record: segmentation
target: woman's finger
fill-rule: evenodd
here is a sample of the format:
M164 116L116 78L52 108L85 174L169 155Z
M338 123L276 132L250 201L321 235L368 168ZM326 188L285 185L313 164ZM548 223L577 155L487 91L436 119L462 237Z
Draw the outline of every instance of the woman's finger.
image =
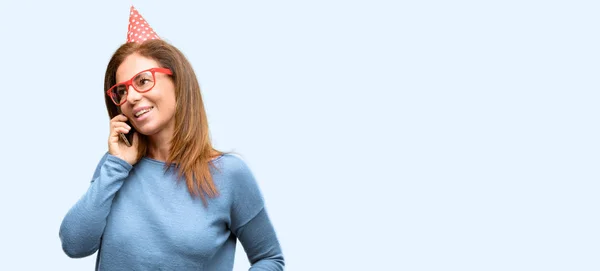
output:
M131 129L128 129L123 127L119 127L114 130L117 135L120 133L128 134L130 130Z
M124 122L128 120L128 119L124 114L120 114L116 116L111 119L111 122Z
M114 129L118 128L122 128L131 129L131 127L127 124L123 122L115 122L111 124L112 128Z

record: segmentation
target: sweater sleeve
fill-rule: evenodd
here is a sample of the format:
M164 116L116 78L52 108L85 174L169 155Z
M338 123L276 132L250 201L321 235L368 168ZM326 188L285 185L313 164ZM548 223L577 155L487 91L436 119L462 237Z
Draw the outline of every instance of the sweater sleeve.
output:
M60 226L59 235L62 245L63 250L69 257L76 258L85 257L91 255L97 251L99 247L101 238L103 234L107 218L110 212L113 198L122 185L132 168L132 166L125 161L108 153L106 153L99 162L94 173L91 183L87 191L66 214Z
M251 264L250 271L274 270L272 271L284 270L284 258L282 252L276 233L265 208L264 200L254 176L246 164L242 162L234 175L233 195L231 214L231 230L238 239L243 247Z
M276 233L265 208L263 208L257 215L246 224L237 229L236 234L246 253L251 265L250 271L277 271L284 270L284 258Z

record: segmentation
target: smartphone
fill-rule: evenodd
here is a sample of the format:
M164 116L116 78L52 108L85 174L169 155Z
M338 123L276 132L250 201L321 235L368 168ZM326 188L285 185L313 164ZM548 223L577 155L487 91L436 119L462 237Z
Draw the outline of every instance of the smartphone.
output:
M135 133L135 129L128 120L125 123L131 127L131 128L128 134L120 133L119 134L120 137L128 147L130 147L132 146L134 131ZM118 110L119 114L122 114L120 109Z

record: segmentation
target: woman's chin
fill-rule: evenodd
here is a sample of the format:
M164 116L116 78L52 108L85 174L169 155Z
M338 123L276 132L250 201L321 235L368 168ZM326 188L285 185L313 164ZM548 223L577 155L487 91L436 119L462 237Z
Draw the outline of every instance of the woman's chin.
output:
M148 123L143 123L140 127L136 127L136 131L138 131L141 135L148 136L152 136L161 133L161 132L169 130L170 126L162 123L156 122L157 123L151 122L146 122Z
M142 127L135 130L140 134L146 136L151 136L159 132L159 129L149 129L149 127Z

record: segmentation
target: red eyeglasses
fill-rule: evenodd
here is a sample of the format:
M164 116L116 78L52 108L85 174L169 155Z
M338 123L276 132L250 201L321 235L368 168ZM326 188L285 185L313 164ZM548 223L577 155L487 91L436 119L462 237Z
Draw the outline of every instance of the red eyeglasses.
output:
M133 87L137 92L142 93L147 92L152 89L155 85L156 80L155 75L156 72L165 73L163 74L172 75L172 70L165 68L152 68L140 72L127 81L117 84L108 89L106 93L112 100L117 106L119 106L126 102L127 95L129 86L133 86Z

